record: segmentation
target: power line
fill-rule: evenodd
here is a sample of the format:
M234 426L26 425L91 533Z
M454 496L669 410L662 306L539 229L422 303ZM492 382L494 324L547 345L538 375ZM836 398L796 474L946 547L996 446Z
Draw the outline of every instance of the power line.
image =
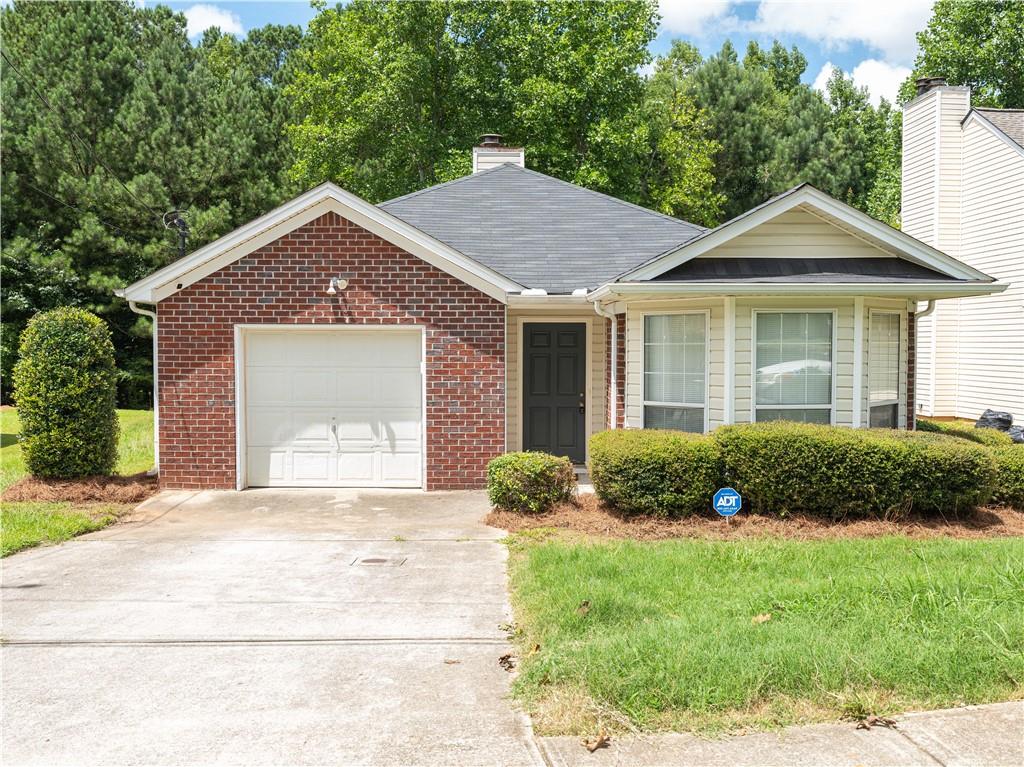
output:
M161 213L137 197L125 183L105 164L99 158L89 144L62 121L62 128L70 135L77 139L80 143L89 153L94 161L108 173L125 191L133 200L145 208L156 217L162 217ZM18 77L52 113L61 118L65 116L62 110L60 113L23 73L13 63L7 53L0 50L0 56L12 69Z

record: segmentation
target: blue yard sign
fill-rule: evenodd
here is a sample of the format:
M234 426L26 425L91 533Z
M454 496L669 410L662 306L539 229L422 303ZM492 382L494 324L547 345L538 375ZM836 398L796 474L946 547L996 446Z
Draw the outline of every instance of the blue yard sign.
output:
M736 514L740 509L742 505L742 500L740 494L732 488L722 488L716 492L713 498L713 507L718 514L724 517L730 517Z

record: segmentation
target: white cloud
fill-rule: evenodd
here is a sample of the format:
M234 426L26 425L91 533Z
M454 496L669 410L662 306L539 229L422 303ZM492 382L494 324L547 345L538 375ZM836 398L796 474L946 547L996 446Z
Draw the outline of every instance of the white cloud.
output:
M857 65L851 73L854 81L857 86L867 87L871 103L877 106L883 96L894 104L900 86L911 73L911 68L892 64L874 59L868 59Z
M218 27L226 34L241 35L244 31L240 17L235 13L213 5L203 4L196 4L183 11L187 21L187 36L192 38L202 34L205 30L211 27Z
M855 2L762 0L755 19L748 26L754 32L787 38L793 35L800 35L818 43L828 49L842 50L852 43L860 43L880 51L887 60L909 64L917 50L916 32L924 28L931 14L931 0L859 0Z
M734 3L721 0L659 0L659 11L662 18L660 28L662 32L702 37L713 31L718 31L735 26L737 19L729 12Z
M900 86L911 72L910 68L891 64L875 59L868 59L859 63L850 73L856 86L867 88L870 102L877 107L883 97L894 103ZM834 66L830 60L821 68L812 85L815 90L824 92Z
M825 92L828 81L832 75L835 65L830 61L826 61L817 75L812 85L812 89Z

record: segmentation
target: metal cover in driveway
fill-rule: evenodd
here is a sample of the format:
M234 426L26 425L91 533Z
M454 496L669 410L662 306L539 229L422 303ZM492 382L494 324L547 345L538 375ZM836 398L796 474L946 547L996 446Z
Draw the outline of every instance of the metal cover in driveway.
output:
M395 567L403 565L406 561L406 558L363 557L358 557L352 561L351 565L364 565L391 566Z

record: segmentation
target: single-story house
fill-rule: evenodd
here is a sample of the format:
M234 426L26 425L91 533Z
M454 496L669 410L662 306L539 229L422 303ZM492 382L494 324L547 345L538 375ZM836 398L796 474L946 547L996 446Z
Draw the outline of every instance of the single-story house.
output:
M118 292L138 311L154 315L158 413L158 464L164 488L244 488L250 486L378 486L442 489L482 487L487 461L504 451L545 450L585 462L589 435L605 429L645 427L705 431L723 424L782 418L840 425L906 428L913 423L915 318L932 310L935 300L990 294L1004 289L989 276L804 184L710 230L528 170L521 149L503 147L492 136L474 150L474 174L375 205L327 182Z

